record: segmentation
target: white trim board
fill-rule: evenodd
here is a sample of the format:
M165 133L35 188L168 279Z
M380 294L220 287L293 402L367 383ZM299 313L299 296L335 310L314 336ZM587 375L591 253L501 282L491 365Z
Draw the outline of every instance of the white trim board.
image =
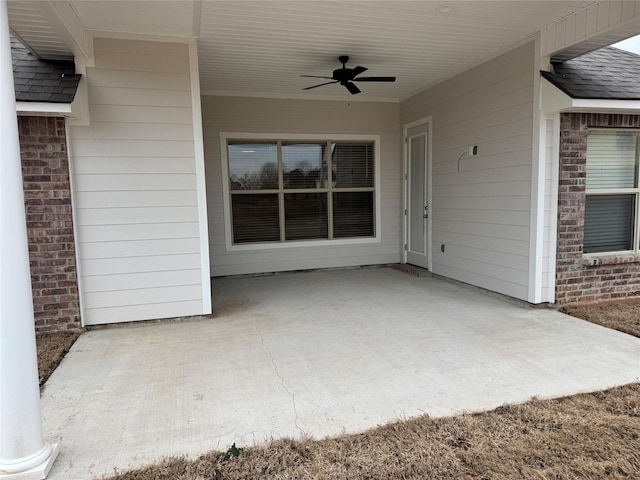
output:
M205 168L205 160L203 140L203 132L198 58L196 41L192 39L189 43L189 54L193 127L194 154L195 160L197 197L198 207L198 218L200 242L200 251L201 261L203 314L212 314L211 283L207 203Z
M220 132L221 165L222 171L223 197L223 205L225 232L225 247L227 252L269 250L287 248L314 247L331 247L347 245L360 245L378 243L382 241L380 165L381 161L380 148L380 135L352 134L318 134L258 133L236 132ZM375 237L332 240L311 240L233 245L231 233L231 213L227 148L227 139L268 140L359 140L374 142L374 163Z
M28 102L16 102L16 114L21 115L56 116L70 117L73 114L71 104L65 103Z

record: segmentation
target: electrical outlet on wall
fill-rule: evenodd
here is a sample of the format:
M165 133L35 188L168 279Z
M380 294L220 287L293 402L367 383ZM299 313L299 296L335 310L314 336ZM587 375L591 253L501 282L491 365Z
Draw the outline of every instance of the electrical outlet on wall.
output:
M469 156L473 157L478 155L478 145L474 145L470 147L469 148Z

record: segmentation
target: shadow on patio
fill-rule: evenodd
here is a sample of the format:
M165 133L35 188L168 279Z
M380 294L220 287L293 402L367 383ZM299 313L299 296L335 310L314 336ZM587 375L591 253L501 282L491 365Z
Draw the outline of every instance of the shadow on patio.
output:
M548 309L534 309L472 288L430 277L417 278L386 267L213 279L214 318L93 330L82 336L47 383L42 398L45 437L61 443L61 453L48 478L83 480L151 462L164 455L186 454L193 455L212 449L226 450L232 443L242 446L278 437L307 434L317 437L359 431L396 419L424 414L443 416L467 410L491 409L504 403L522 402L533 396L554 397L634 382L640 378L640 340Z

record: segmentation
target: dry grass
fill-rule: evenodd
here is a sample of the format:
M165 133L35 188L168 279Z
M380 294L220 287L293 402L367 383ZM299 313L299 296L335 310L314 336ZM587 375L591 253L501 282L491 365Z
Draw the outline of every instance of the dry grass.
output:
M45 383L79 336L81 332L75 331L63 331L61 332L55 332L37 333L36 338L38 361L39 380L41 387Z
M219 452L211 452L193 461L182 458L168 459L149 467L112 476L109 480L153 480L328 479L372 480L377 479L610 479L637 478L640 464L640 383L602 392L546 401L536 400L525 404L502 407L492 412L439 419L432 419L426 416L373 429L364 433L319 441L277 440L266 445L244 449L237 457Z
M559 309L564 313L610 328L624 332L635 336L640 337L640 303L632 304L615 304L603 305L569 306Z
M112 476L108 480L236 480L267 479L287 480L344 479L354 480L399 479L474 479L481 480L524 479L638 479L640 470L640 383L609 390L553 400L534 400L521 405L510 405L485 413L437 419L425 417L389 424L363 433L318 441L284 439L240 451L210 452L197 459L171 458L142 469L125 472ZM610 305L565 309L566 313L640 337L640 305Z

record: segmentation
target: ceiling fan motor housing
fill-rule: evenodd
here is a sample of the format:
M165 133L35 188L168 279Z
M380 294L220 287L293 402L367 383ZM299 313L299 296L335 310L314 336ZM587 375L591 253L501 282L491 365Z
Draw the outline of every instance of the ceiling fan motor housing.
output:
M351 80L355 77L353 69L346 68L342 68L334 70L332 76L333 79L338 81L343 85L347 82Z

